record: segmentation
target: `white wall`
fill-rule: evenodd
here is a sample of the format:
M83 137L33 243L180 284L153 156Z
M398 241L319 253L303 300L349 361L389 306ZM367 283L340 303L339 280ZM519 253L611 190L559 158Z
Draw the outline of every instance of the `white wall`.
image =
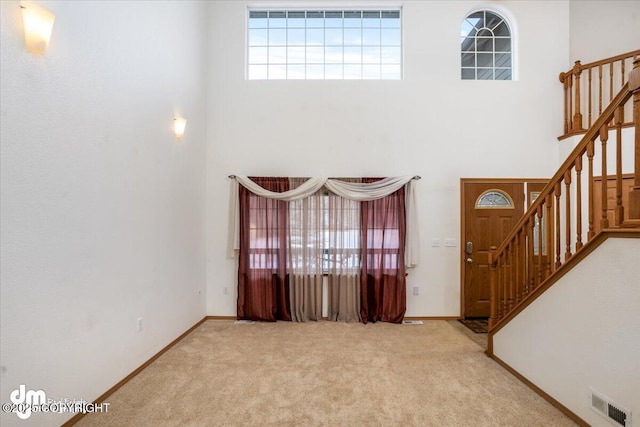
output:
M48 398L80 398L92 401L205 316L205 158L206 154L205 43L206 5L198 2L125 2L37 1L56 15L50 48L44 57L31 54L24 47L19 1L1 2L1 325L1 402L9 402L9 393L20 384L46 391ZM1 425L58 425L71 416L35 414L26 422L3 412ZM183 142L178 143L172 133L173 114L183 115L189 120ZM136 318L143 317L143 331L136 334Z
M460 248L431 248L427 243L434 237L460 237L459 190L461 177L551 177L559 162L556 137L562 130L562 88L556 76L569 65L569 5L566 1L546 2L543 9L537 1L499 1L515 18L519 29L519 81L460 81L460 25L469 10L483 3L474 1L413 1L404 3L404 81L246 81L245 76L246 1L219 1L211 4L209 29L208 152L207 162L208 204L207 313L211 315L236 315L235 262L226 258L229 185L227 174L298 176L385 176L417 174L423 177L417 186L420 213L422 257L420 266L409 273L407 287L421 286L421 296L408 295L408 316L456 316L460 314ZM223 287L231 289L228 295L223 294Z
M570 29L570 62L563 71L569 70L575 61L580 60L583 64L614 56L634 50L640 49L640 4L637 0L617 1L570 0L570 7L571 24Z
M604 243L502 329L494 336L494 354L592 426L608 426L612 425L587 407L588 386L632 412L635 418L640 411L640 314L639 262L640 239L612 238Z

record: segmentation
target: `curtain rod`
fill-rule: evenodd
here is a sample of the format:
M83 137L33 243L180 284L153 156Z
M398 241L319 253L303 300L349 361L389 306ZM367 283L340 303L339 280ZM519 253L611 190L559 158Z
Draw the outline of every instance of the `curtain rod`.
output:
M412 178L415 180L420 180L422 176L416 175ZM232 175L234 174L228 176L229 179L235 179L236 177L236 175Z

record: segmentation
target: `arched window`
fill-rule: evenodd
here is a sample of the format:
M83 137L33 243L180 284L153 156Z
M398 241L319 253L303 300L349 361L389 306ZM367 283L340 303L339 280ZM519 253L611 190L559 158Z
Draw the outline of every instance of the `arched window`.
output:
M480 10L472 13L466 17L461 26L461 79L466 80L512 80L512 61L513 57L512 40L512 32L507 21L503 17L492 11L486 10Z
M476 209L485 209L489 208L498 209L504 209L513 208L514 206L513 202L510 196L502 191L497 189L492 189L486 191L479 196L476 202Z

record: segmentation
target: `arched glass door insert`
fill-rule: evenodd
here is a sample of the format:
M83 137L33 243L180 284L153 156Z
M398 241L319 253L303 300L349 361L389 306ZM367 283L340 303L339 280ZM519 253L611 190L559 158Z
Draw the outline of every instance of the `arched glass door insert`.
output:
M500 190L496 189L490 189L481 194L478 198L476 202L476 209L514 209L514 204L512 198L506 193Z

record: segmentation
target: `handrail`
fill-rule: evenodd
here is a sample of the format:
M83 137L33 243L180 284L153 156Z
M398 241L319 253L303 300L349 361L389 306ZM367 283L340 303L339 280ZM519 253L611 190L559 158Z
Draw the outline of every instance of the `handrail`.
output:
M606 64L619 61L624 59L631 58L640 54L640 50L635 50L629 52L614 56L604 59L581 65L582 69L592 68L597 66ZM579 62L581 61L576 61Z
M611 119L616 108L630 100L631 94L628 89L628 84L625 84L612 103L607 107L603 113L583 137L580 142L569 155L568 157L541 191L539 196L531 205L525 214L518 222L503 242L497 249L498 253L502 251L516 232L518 228L522 227L527 221L527 216L531 211L535 211L543 204L544 198L543 196L552 193L555 187L556 183L563 180L566 170L572 167L578 157L583 155L589 143L598 136L600 127L607 124Z
M626 83L626 70L631 68L633 58L640 55L640 49L585 64L580 61L576 61L573 67L567 71L560 73L559 80L564 86L564 130L559 139L583 133L591 126L594 118L599 116L603 113L602 106L612 101L615 93ZM633 121L624 119L625 112L623 112L622 126L632 126ZM626 117L631 116L630 111L626 111ZM586 118L586 129L584 125L584 118ZM587 82L583 83L585 77Z
M626 83L585 133L581 140L498 248L492 247L489 254L491 289L491 306L490 331L499 326L506 317L520 306L524 305L528 295L545 282L565 263L577 253L602 230L616 228L640 228L640 82L640 58L637 58L630 76L630 83ZM632 104L636 105L632 121L635 125L635 146L631 146L628 139L623 140L623 110ZM612 203L608 201L611 189L616 193ZM612 130L615 144L607 145ZM582 175L583 169L588 175L585 180ZM607 174L609 168L616 172ZM583 229L587 231L584 239ZM630 102L633 94L634 102Z

